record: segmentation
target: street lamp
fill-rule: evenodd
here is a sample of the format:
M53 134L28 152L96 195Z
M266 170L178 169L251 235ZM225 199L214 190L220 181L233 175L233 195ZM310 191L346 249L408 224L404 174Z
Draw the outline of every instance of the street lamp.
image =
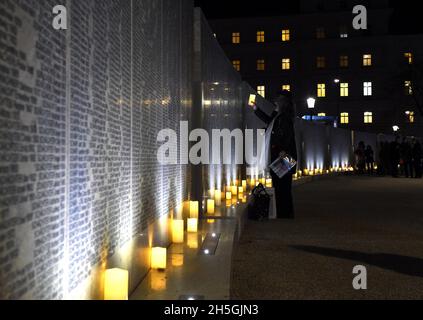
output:
M398 132L400 130L399 126L395 125L393 127L393 131L396 132Z
M308 109L311 111L312 110L315 108L316 99L312 97L309 97L307 100ZM313 111L311 115L311 119L313 122L313 116L314 118Z
M314 109L315 107L316 99L311 97L307 99L307 104L309 109Z
M336 84L340 83L340 80L338 79L334 79L334 83Z

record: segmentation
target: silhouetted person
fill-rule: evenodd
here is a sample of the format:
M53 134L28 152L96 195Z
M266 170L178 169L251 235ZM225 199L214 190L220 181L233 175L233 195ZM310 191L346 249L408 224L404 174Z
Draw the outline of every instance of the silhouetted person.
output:
M411 146L405 137L403 140L400 147L401 155L401 162L405 177L408 178L413 176L412 161L412 150Z
M365 145L363 141L361 141L358 146L355 152L356 160L358 171L359 174L363 174L364 173L366 164L365 159Z
M414 169L415 177L416 178L422 178L422 148L420 142L414 138L413 142L412 151L412 160Z
M271 147L270 163L272 163L279 157L282 152L285 152L297 161L297 152L294 127L295 111L294 105L292 99L292 94L288 91L281 91L277 96L274 102L276 108L270 117L257 107L254 107L255 113L259 118L269 126L273 121L273 126L270 143ZM281 179L273 172L271 172L273 184L275 192L277 215L279 219L285 218L290 219L294 218L294 212L292 194L292 178L295 167Z
M368 174L373 175L374 171L374 152L371 146L369 145L368 145L365 151L365 160Z
M398 176L398 167L400 160L400 151L399 138L397 137L396 136L395 140L390 143L390 151L391 169L391 173L392 177L397 178Z

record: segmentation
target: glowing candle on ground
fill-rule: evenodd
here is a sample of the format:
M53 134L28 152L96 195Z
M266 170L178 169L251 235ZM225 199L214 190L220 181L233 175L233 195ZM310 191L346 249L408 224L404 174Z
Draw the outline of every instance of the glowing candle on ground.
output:
M207 201L207 213L210 214L214 214L215 212L215 201L210 199L208 200Z
M187 231L191 233L196 233L198 230L198 219L196 218L191 218L189 219L188 220L188 224Z
M110 269L106 270L105 274L104 291L104 300L128 300L128 290L129 276L129 272L126 270L116 268L114 269Z
M166 269L167 265L167 250L166 248L158 247L154 247L153 249L152 247L151 264L151 268L153 269L162 270Z
M198 218L199 216L199 202L197 201L191 201L190 204L190 218Z
M222 194L220 190L215 190L215 205L220 206L221 204L221 202Z
M179 244L184 242L184 220L173 220L172 223L172 242L176 244Z

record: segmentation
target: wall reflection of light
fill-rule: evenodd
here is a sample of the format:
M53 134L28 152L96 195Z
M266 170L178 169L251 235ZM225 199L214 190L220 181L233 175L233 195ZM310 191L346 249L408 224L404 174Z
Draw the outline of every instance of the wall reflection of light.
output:
M154 270L153 269L150 273L150 286L152 290L157 291L162 291L166 290L167 286L167 282L165 273L161 272L158 272Z
M182 254L172 254L171 259L173 268L174 267L182 267L184 264L184 255Z
M198 249L198 235L195 233L188 233L187 236L187 244L188 248L193 249Z

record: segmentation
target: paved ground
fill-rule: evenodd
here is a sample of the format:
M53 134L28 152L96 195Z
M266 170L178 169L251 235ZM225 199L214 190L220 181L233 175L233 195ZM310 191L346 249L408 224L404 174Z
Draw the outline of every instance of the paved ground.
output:
M249 221L234 258L231 287L231 299L423 299L423 180L358 177L340 177L317 181L295 188L296 220L292 221L281 220L258 223ZM367 267L368 277L368 291L355 291L352 286L353 275L352 271L355 265L363 265Z

